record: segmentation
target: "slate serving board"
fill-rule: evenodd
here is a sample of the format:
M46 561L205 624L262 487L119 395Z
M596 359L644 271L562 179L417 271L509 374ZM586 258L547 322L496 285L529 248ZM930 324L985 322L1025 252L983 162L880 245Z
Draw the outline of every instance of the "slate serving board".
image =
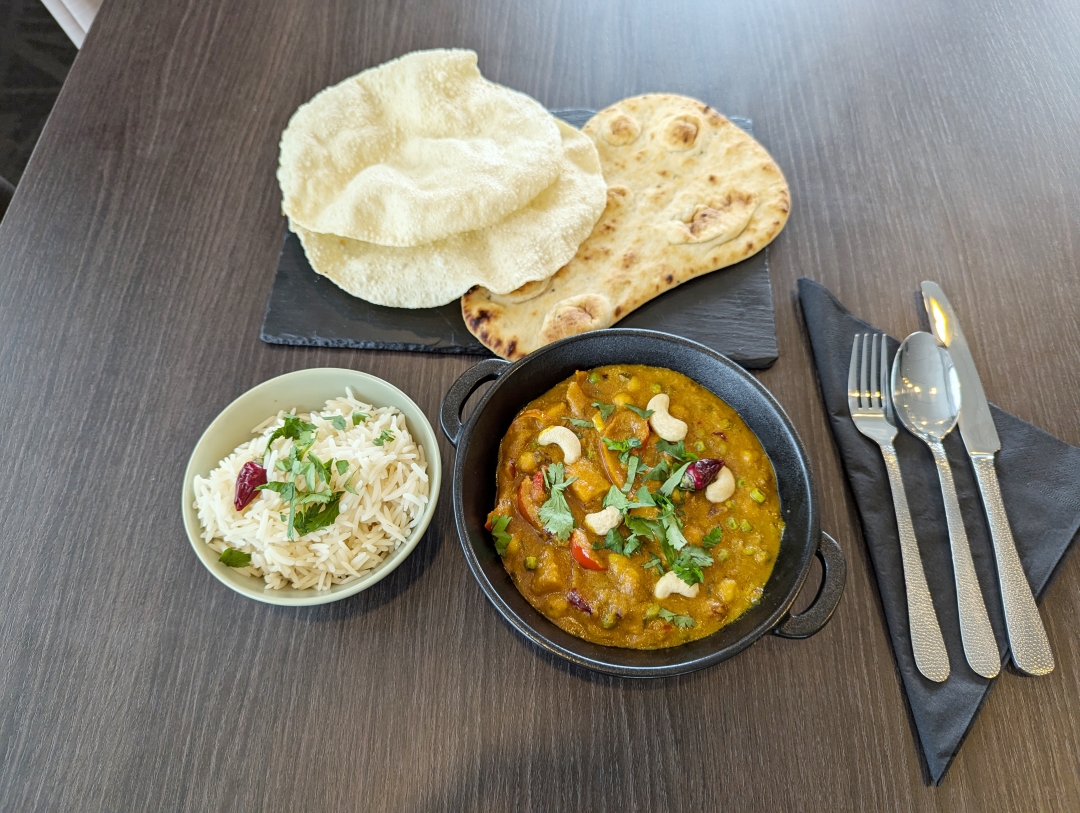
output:
M469 333L464 323L458 301L433 309L399 309L375 305L351 296L311 269L298 238L287 230L261 330L261 340L272 344L464 354L486 356L494 355ZM649 328L675 334L703 343L750 369L769 368L778 356L767 248L743 262L690 281L650 301L617 323L621 327ZM578 128L594 114L591 110L553 110L556 115ZM752 134L751 121L731 116L732 121Z

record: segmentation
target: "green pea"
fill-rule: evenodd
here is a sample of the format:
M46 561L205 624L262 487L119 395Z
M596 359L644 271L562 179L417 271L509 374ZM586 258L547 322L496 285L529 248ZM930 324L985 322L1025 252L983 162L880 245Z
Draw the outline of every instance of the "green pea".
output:
M744 519L739 522L739 529L745 533L749 533L753 530L753 526L746 520Z
M703 452L705 448L705 444L701 441L695 442L695 450L698 452Z
M739 524L737 522L734 517L728 517L725 522L726 527L730 530L736 530L739 528Z
M527 556L524 563L527 570L535 570L538 566L538 561L537 557L533 556Z
M598 373L592 372L588 377L588 382L594 385L599 384L600 378Z
M618 623L619 617L615 610L611 610L603 616L601 623L604 629L611 629Z
M746 486L746 481L744 477L740 477L736 479L736 485L738 488L742 488Z
M645 610L644 617L646 621L650 621L658 617L661 607L657 604L652 604Z
M733 425L732 421L728 419L724 419L719 422L720 429L725 430L732 429Z
M714 553L715 557L718 561L722 562L726 561L729 557L729 550L722 548Z

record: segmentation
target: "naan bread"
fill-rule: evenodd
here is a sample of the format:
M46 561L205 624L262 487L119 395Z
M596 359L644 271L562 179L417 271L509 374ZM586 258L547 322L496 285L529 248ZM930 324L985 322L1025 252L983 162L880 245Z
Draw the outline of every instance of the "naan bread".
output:
M484 345L505 358L515 359L557 339L608 326L656 296L692 278L736 263L763 249L783 229L791 203L784 176L767 152L749 135L703 103L682 96L653 94L626 99L598 113L582 129L596 144L608 189L606 210L572 260L548 281L534 282L506 296L480 287L462 297L463 316L469 329Z
M587 136L556 119L562 145L562 170L557 180L525 206L502 221L485 229L455 235L424 246L395 248L308 231L294 222L290 224L301 240L312 267L349 293L380 305L410 308L432 307L452 302L478 283L506 294L533 280L546 279L573 257L579 245L588 235L605 207L606 191L595 146Z
M306 229L389 246L414 246L495 224L528 203L558 178L562 152L559 132L550 114L533 98L485 80L477 69L477 54L463 50L436 50L411 53L328 87L296 111L281 137L278 179L283 195L282 210L294 223Z

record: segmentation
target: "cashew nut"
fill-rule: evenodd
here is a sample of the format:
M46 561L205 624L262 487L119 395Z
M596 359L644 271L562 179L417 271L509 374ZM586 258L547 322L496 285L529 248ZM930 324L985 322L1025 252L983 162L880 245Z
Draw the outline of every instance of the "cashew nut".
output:
M563 450L564 462L568 464L573 463L581 457L581 448L579 439L570 429L560 426L553 426L542 431L538 437L538 444L543 445L556 444Z
M670 400L668 395L662 393L654 396L648 403L647 409L653 412L649 419L652 429L664 440L670 442L676 442L684 439L687 432L687 424L671 415L668 411Z
M692 599L697 596L699 588L699 584L689 585L684 581L673 571L669 571L663 575L657 583L654 589L654 596L659 599L664 599L668 597L673 593L677 593Z
M611 505L599 512L587 514L584 520L584 524L594 533L601 536L606 535L608 531L619 527L623 521L623 516L616 506Z
M714 480L708 486L705 493L708 500L713 503L720 503L730 499L734 493L736 485L734 475L725 465L721 469Z

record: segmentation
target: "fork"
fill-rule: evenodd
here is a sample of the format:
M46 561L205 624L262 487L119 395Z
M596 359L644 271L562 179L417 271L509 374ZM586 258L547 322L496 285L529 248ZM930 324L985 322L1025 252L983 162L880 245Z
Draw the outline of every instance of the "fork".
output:
M889 386L890 364L885 341L881 334L855 334L850 361L848 383L849 408L853 422L859 431L879 445L887 469L899 534L908 606L910 636L916 664L920 672L934 682L944 682L950 674L949 660L936 614L927 585L894 445L897 430Z

